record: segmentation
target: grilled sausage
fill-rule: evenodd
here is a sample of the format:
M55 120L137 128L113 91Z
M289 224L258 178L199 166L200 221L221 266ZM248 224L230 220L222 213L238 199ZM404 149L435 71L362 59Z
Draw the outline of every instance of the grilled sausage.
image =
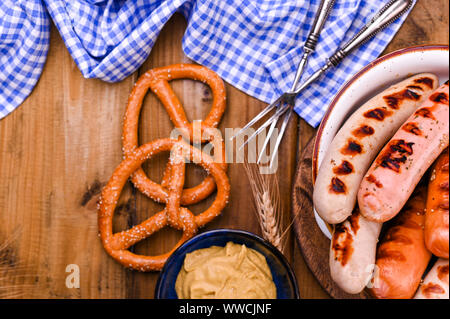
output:
M376 247L382 224L369 221L359 214L358 208L352 214L344 223L335 225L331 241L330 254L329 260L331 277L345 292L352 294L360 293L369 282L372 276L375 262Z
M402 208L424 174L442 152L449 144L449 89L448 82L433 93L421 107L406 121L380 153L366 174L360 186L358 194L358 202L362 215L371 221L384 222L394 217Z
M354 112L342 127L334 138L320 166L314 189L313 198L316 211L325 221L331 224L341 223L352 214L357 198L358 189L364 175L379 151L394 134L401 125L426 99L438 85L438 80L435 75L426 73L414 76L394 85L371 99Z
M448 259L439 258L436 262L426 276L424 280L421 284L414 298L415 299L449 299L449 263Z
M425 221L425 243L427 248L436 256L449 259L449 149L447 148L439 157L435 164L433 166L428 190L427 207Z
M420 283L421 278L424 273L431 258L431 254L426 248L424 242L424 233L423 229L425 221L426 188L420 188L413 195L403 210L392 222L393 224L388 228L377 249L376 266L371 284L370 292L377 298L382 299L409 299L413 297Z

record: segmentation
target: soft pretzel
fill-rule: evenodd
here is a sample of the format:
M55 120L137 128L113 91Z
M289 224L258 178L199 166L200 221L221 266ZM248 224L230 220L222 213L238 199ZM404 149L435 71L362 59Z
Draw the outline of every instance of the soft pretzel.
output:
M136 149L126 157L115 170L109 181L102 191L99 207L98 222L101 241L105 249L113 258L126 267L142 271L160 270L167 259L175 249L185 241L195 235L198 229L219 215L227 203L230 190L228 178L221 165L215 162L211 157L183 141L166 138L157 140L143 145ZM172 150L170 158L171 163L170 176L171 183L168 189L168 196L166 209L154 215L142 223L128 230L113 234L113 215L121 192L129 176L134 172L147 160L158 153ZM189 160L200 165L210 173L217 183L217 195L212 205L204 212L199 215L195 216L186 208L180 206L181 197L180 195L183 190L185 165L185 160ZM157 256L146 256L134 254L127 250L131 246L169 225L183 232L183 236L171 251L165 254Z
M225 88L223 82L217 74L205 67L191 64L177 64L166 67L153 69L141 76L130 94L123 125L123 149L125 157L132 153L138 146L138 122L143 100L149 88L160 99L168 113L171 120L175 126L184 137L194 143L202 143L208 141L212 141L216 150L220 147L220 152L223 156L216 157L216 161L221 162L222 168L226 170L225 152L223 142L216 139L211 139L211 129L217 127L225 109ZM194 140L194 125L188 122L184 109L168 82L179 78L189 78L203 82L210 86L213 94L213 101L211 110L205 120L201 122L199 130L200 140ZM156 183L149 179L141 167L132 174L132 182L141 192L158 202L165 203L168 197L167 188L167 178L171 169L170 162L166 168L163 180L161 184ZM192 188L184 189L181 195L181 205L187 205L194 204L208 197L215 189L213 177L207 176L200 184Z
M173 152L174 156L171 156L171 172L172 182L169 187L169 193L166 205L170 225L179 229L182 225L177 217L181 202L181 194L183 189L185 172L185 164L182 157L188 155L190 160L198 164L211 174L217 185L217 195L211 206L207 210L200 214L195 216L195 222L198 227L202 227L217 217L226 205L228 201L230 187L227 176L220 164L215 163L212 158L199 150L183 142L178 142L174 147Z

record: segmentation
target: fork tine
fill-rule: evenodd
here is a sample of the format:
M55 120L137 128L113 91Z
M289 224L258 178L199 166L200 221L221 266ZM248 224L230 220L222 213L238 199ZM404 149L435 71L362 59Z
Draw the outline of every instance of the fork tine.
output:
M273 121L271 125L268 133L264 142L264 144L261 150L260 151L257 162L257 164L259 164L269 142L277 123L279 118L277 118L277 119Z
M262 155L263 157L265 150L266 152L267 145L268 145L276 126L277 126L278 120L279 120L281 115L280 115L273 121L265 140L264 139L264 144L259 154L257 163L258 165L261 161ZM286 105L280 105L280 108L285 109L286 107Z
M259 134L259 133L272 123L273 121L277 121L280 116L284 114L287 110L288 108L284 106L280 106L280 107L274 114L251 135L240 147L239 150L240 150Z
M275 144L274 151L271 158L270 163L270 168L272 168L273 163L276 156L278 152L279 146L280 144L287 127L287 125L293 112L293 107L291 106L289 106L289 111L284 117L282 125L280 129L280 132L278 136Z
M276 112L275 114L271 116L271 118L262 125L240 146L239 150L240 150L259 134L259 133L269 125L275 120L279 117Z
M241 129L234 135L229 139L232 140L234 139L244 131L261 119L263 117L278 105L281 100L283 96L280 96L279 98L269 105L262 111L257 115Z

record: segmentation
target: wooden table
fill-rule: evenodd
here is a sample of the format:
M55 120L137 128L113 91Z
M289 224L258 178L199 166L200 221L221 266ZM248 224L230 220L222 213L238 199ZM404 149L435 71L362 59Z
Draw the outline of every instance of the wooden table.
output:
M0 255L0 270L6 270L4 279L0 271L0 296L35 298L152 298L158 273L140 273L124 269L104 252L97 235L97 220L96 203L100 190L122 158L121 143L121 126L128 95L139 75L151 68L181 62L189 62L181 51L181 41L186 25L183 17L175 15L162 32L149 58L139 70L119 83L113 84L83 78L64 45L56 29L52 28L50 52L42 77L30 97L16 110L0 122L0 243L8 238L12 240L7 250ZM431 44L448 44L448 18L449 2L445 0L419 0L414 10L385 52L412 45ZM205 228L212 229L225 227L242 229L260 234L253 205L250 199L248 182L241 164L232 164L228 170L232 186L231 201L221 216ZM278 171L284 216L289 220L291 186L296 164L297 154L316 131L302 120L292 120L281 148L282 159ZM145 219L161 207L127 185L116 214L117 224L124 229ZM140 143L167 136L173 127L158 99L149 94L145 101L140 124ZM227 85L228 107L220 127L225 128L240 127L261 110L265 104ZM183 103L190 120L204 117L210 107L211 93L203 84L187 80L173 82L173 87ZM295 270L302 298L329 298L305 265L292 233L285 253ZM158 254L169 250L176 242L181 234L173 230L165 229L135 247L137 253ZM144 167L155 181L161 176L167 157L161 156ZM80 288L68 288L66 267L72 264L78 265L80 272ZM200 167L189 167L187 184L195 184L205 175ZM192 207L194 212L199 212L211 203L211 199Z

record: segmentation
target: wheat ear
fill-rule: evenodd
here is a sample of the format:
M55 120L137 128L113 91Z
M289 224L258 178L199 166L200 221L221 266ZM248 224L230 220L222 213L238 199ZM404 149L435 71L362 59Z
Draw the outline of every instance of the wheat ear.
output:
M275 174L265 175L261 174L259 165L244 161L244 167L249 181L253 196L259 224L262 232L263 237L282 252L284 249L284 238L286 233L283 229L282 211L278 181Z

